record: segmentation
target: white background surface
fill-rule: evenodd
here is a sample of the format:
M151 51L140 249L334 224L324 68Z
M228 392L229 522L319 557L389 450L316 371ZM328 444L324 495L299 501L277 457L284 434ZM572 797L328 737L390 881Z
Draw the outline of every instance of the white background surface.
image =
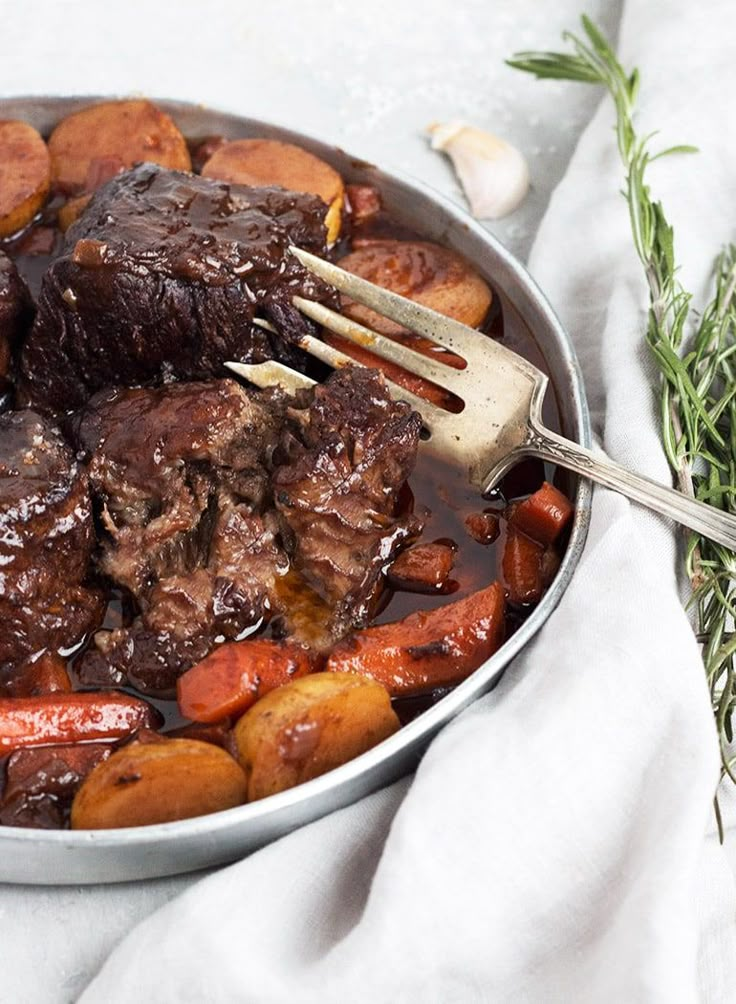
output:
M609 33L615 33L620 3L616 0L545 2L532 0L246 0L94 2L90 0L38 0L21 4L2 0L3 58L0 64L0 94L142 94L188 100L289 126L339 145L361 157L406 170L451 195L460 196L446 161L428 148L422 132L430 122L462 117L522 145L532 167L533 191L520 213L493 228L511 249L524 256L553 187L561 177L576 139L599 98L593 90L559 82L541 88L530 78L502 65L511 52L556 43L563 29L575 26L581 10L589 11Z
M504 66L503 59L519 49L556 47L561 30L575 26L581 8L590 13L614 37L620 8L618 2L566 0L553 4L530 0L430 0L349 2L308 0L287 2L129 3L58 2L0 3L3 38L0 93L132 93L188 99L291 126L342 146L359 156L410 172L460 200L448 163L430 150L421 132L433 120L464 118L508 138L526 152L532 173L532 193L519 213L490 227L516 253L525 257L550 196L599 97L592 88L562 83L541 84ZM188 877L112 888L53 890L3 887L0 891L0 967L0 1001L68 1001L84 986L115 942L139 919L191 882Z

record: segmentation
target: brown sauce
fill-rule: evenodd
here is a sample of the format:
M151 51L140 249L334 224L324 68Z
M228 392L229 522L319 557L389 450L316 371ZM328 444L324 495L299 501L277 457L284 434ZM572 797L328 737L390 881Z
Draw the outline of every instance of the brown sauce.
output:
M433 609L481 589L502 576L501 562L505 540L505 521L497 539L488 545L474 541L465 526L466 516L485 511L501 514L508 503L532 493L546 480L555 480L563 490L570 490L564 475L558 478L553 469L537 460L525 461L516 466L486 498L466 484L462 471L425 453L420 447L417 465L404 492L405 504L425 520L422 542L451 542L456 554L450 582L434 595L394 590L386 582L373 623L385 623L403 618L414 611ZM63 236L55 226L60 200L52 200L29 227L9 240L0 241L0 248L12 256L36 299L45 270L61 248ZM492 305L482 329L487 336L499 340L547 373L548 369L543 353L515 308L503 294L494 289ZM312 625L316 643L319 638L320 626L330 613L325 603L293 573L288 573L281 584L282 598L299 626ZM351 249L351 237L359 244L361 239L422 239L421 235L395 223L383 211L342 240L335 250L337 259ZM136 614L135 606L118 588L107 588L108 602L101 628L108 629L129 625ZM426 695L395 701L401 721L410 720L448 692L443 688ZM166 731L186 725L175 702L145 697L164 714ZM545 424L552 430L560 431L560 413L554 389L551 384L542 409ZM512 633L532 609L511 608L507 620L507 633ZM91 641L90 637L68 657L69 672L76 687L80 684L74 673L74 662ZM282 629L277 619L254 630L254 634L278 635ZM328 371L317 366L312 373L317 379L325 376Z

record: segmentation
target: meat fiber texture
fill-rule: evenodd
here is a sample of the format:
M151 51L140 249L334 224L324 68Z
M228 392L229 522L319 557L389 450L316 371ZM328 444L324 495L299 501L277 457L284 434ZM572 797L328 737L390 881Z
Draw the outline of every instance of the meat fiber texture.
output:
M81 469L57 428L30 410L0 414L0 634L0 691L6 679L26 660L46 650L50 652L75 645L96 622L101 614L101 596L83 586L94 541L91 504L86 473Z
M419 532L419 520L397 511L400 490L414 465L421 420L406 404L393 402L379 373L350 367L293 400L278 391L245 390L232 379L108 391L95 396L75 423L77 442L89 459L89 474L102 527L100 567L107 577L131 593L141 612L132 624L99 634L77 668L86 685L130 684L147 693L165 695L171 691L179 674L204 657L219 640L240 638L264 618L272 618L275 632L323 646L369 618L382 585L382 568L402 541ZM299 632L299 610L310 609L310 620L308 638Z
M371 616L381 584L381 570L403 542L420 534L422 522L410 512L397 516L398 493L415 465L422 418L403 402L393 402L378 372L354 367L335 374L325 385L316 385L307 415L287 441L285 462L274 472L273 487L283 538L294 567L331 608L331 634L337 638L353 627L364 627Z
M130 592L141 612L133 625L97 634L94 645L81 660L80 674L85 684L132 684L147 693L168 694L179 672L205 656L216 638L234 639L264 616L276 575L286 570L287 561L276 545L274 530L262 516L268 481L266 466L279 434L279 394L249 394L231 379L99 392L76 423L76 440L90 458L88 470L103 530L100 567L107 577Z
M80 219L68 230L63 250L44 276L35 324L22 352L22 383L25 395L36 407L58 412L81 407L94 392L108 386L148 384L225 375L224 361L258 362L275 357L300 366L296 341L314 328L290 303L294 294L332 303L334 292L313 276L287 251L291 243L321 255L325 254L324 205L318 197L274 188L249 188L144 164L116 177L97 191ZM270 319L278 330L278 336L252 323L255 315Z

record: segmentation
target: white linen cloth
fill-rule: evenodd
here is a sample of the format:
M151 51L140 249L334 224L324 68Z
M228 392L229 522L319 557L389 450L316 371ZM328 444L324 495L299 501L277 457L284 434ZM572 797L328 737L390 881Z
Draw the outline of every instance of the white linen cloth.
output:
M711 802L718 769L715 736L697 647L679 600L675 533L666 523L610 493L596 490L589 541L573 583L540 635L514 662L496 691L473 706L435 740L414 777L292 834L251 856L196 883L136 927L116 949L81 998L83 1004L130 1001L377 1002L651 1002L730 1001L736 986L733 879L723 852L713 839ZM651 388L653 372L642 344L646 294L629 236L608 100L603 102L583 137L539 229L529 264L574 338L583 366L595 424L609 454L624 463L667 481ZM643 68L641 127L662 129L661 143L694 142L703 150L696 159L663 160L652 172L652 183L672 214L685 285L703 293L717 246L734 237L736 197L736 135L726 121L736 78L731 49L736 21L728 0L713 0L702 8L682 0L626 0L619 51L626 65ZM22 945L9 922L22 897L42 908L78 897L92 924L104 924L104 905L135 895L131 886L95 891L2 890L5 944L11 981ZM558 31L534 35L535 46L558 47ZM148 884L162 900L185 882ZM541 103L561 85L538 83Z

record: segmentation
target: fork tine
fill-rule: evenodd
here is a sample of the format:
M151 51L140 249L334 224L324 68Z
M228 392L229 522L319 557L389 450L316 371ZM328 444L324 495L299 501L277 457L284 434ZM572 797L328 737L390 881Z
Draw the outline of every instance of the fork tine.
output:
M292 393L315 386L316 381L278 362L272 360L257 364L247 364L235 362L225 362L225 366L262 390L277 385ZM351 366L365 367L351 357L310 336L304 336L298 343L301 348L335 369ZM387 385L393 397L398 400L403 400L422 415L423 422L427 429L431 431L431 416L440 417L443 412L425 399L405 389L384 376Z
M253 325L257 326L271 333L277 333L277 329L268 321L262 318L258 317L254 317L252 320Z
M291 301L301 312L330 330L356 344L369 350L379 357L395 363L407 370L441 386L454 390L464 371L436 363L425 355L414 350L349 319L317 302L294 296Z
M235 362L225 362L225 366L237 374L260 388L264 389L278 385L293 393L299 390L309 388L315 385L316 381L278 362L271 360L257 364L247 364Z
M319 360L336 369L352 366L367 368L352 357L309 335L305 335L299 339L298 345ZM430 430L432 417L437 418L443 414L442 410L427 400L406 389L384 375L384 379L392 395L395 399L404 401L421 414L425 426Z
M477 347L479 335L477 331L429 308L376 285L293 245L288 249L307 269L333 286L341 292L395 322L430 339L463 357Z

